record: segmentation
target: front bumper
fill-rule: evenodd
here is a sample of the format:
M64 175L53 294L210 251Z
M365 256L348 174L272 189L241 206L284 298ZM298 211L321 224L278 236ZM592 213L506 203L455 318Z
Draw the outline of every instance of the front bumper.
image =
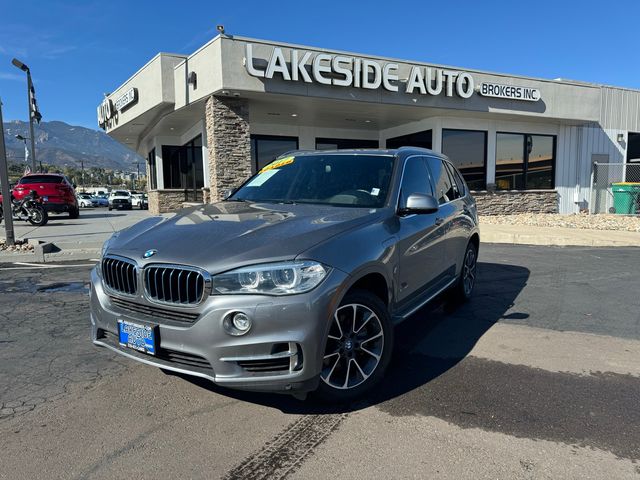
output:
M320 286L306 294L286 296L236 295L212 295L196 308L172 307L151 302L142 295L126 297L106 291L94 268L91 275L91 319L93 343L107 348L135 360L164 369L205 378L225 387L259 391L300 392L314 390L318 385L326 335L330 320L340 299L347 275L334 268ZM138 324L158 326L157 355L141 353L118 344L117 319L127 320ZM241 311L252 317L253 323L250 332L241 336L231 336L223 327L224 316L231 311ZM197 319L189 320L171 318L171 311L181 313L188 312Z
M113 209L125 209L127 210L132 209L132 203L128 202L123 202L121 203L117 202L119 203L113 203L109 206Z

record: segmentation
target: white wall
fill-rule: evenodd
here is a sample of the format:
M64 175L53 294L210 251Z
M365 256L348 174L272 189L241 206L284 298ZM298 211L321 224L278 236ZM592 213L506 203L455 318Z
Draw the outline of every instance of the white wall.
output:
M348 139L379 140L378 130L348 129L325 128L309 126L270 124L265 124L253 122L250 126L250 134L292 136L298 137L299 149L315 149L315 138L339 138Z

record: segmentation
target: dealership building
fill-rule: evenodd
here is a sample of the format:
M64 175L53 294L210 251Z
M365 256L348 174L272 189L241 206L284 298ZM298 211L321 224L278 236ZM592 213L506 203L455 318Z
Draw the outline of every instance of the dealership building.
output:
M146 158L150 209L156 213L178 209L186 202L212 202L279 155L297 149L376 148L423 147L446 154L460 169L477 199L481 213L547 212L573 213L589 208L592 163L624 163L640 157L640 91L561 79L548 80L416 62L225 35L220 35L190 55L159 53L105 99L97 108L98 123L108 134Z

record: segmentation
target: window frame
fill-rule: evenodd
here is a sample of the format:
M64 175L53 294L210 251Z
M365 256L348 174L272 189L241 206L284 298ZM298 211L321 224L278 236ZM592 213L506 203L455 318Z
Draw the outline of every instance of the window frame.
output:
M347 146L343 147L338 145L337 149L353 150L366 149L379 149L379 140L362 139L342 138L316 137L315 140L315 149L322 151L322 149L318 149L318 145L323 143L327 144L345 142L354 144L361 143L370 143L372 146ZM332 149L326 149L329 150L334 150Z
M523 156L523 181L524 187L523 189L501 190L495 189L499 191L520 191L522 192L540 190L549 191L556 191L556 175L557 153L557 135L551 134L528 133L509 131L496 131L496 156L494 170L494 185L497 185L497 163L498 135L502 134L513 135L521 135L523 138L523 148L522 152ZM552 152L551 187L542 189L529 189L526 187L527 183L527 179L529 158L529 153L527 150L527 137L536 137L534 136L545 137L551 137L553 141L552 144Z
M484 189L478 190L471 190L465 180L465 184L469 189L471 191L481 191L487 189L488 180L488 136L489 132L485 130L467 129L453 128L442 128L441 135L441 150L443 150L444 140L444 132L447 131L468 132L479 133L484 133L484 157L483 161L484 165L483 171L484 181ZM460 172L460 175L464 178L463 172ZM450 157L448 157L451 164L454 165L451 161ZM443 151L442 151L443 155L448 155Z
M255 146L255 153L251 159L252 167L252 174L255 174L258 170L258 159L259 155L258 140L276 140L295 141L296 146L294 150L299 150L299 137L295 136L281 135L255 134L250 134L250 150L253 152L254 139L256 141ZM275 157L279 158L282 154Z

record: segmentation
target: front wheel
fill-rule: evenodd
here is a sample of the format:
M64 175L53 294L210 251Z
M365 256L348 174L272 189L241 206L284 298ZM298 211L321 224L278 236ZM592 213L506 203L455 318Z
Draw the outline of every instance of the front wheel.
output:
M390 361L393 347L393 328L387 307L378 297L365 290L357 290L347 294L334 313L326 340L319 386L316 395L325 401L336 402L351 401L363 395L380 382Z
M48 215L42 206L38 205L33 207L28 210L28 220L32 225L37 226L43 226L47 224L48 220Z

